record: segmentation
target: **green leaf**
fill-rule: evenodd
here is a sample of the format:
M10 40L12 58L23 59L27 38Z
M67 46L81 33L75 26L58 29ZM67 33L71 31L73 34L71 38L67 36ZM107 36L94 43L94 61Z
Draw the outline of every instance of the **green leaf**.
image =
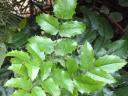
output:
M100 69L94 69L90 70L90 71L86 73L86 77L87 76L97 81L98 81L108 84L115 83L115 80L111 75Z
M53 65L52 62L48 61L47 62L43 62L43 65L42 63L40 69L41 73L40 76L41 74L41 79L42 81L46 79L47 79L51 72L52 66Z
M99 17L99 24L98 31L100 35L106 39L111 39L113 36L113 32L112 25L110 25L109 21L104 17Z
M54 81L52 78L50 78L42 82L42 88L44 88L46 92L50 93L52 96L60 96L61 91L60 91L59 87Z
M23 76L26 77L28 76L26 67L24 66L26 62L23 62L17 58L11 58L11 62L12 64L8 69L13 71L14 72ZM20 63L24 63L24 65L22 64Z
M53 73L53 77L56 83L62 88L64 88L70 92L73 93L74 86L73 82L67 72L59 69L55 69Z
M45 55L43 51L41 51L36 43L31 43L33 44L27 44L27 49L30 54L31 52L31 56L34 58L37 58L42 61L44 61L45 57Z
M87 76L82 75L77 77L76 76L75 83L76 85L79 91L79 92L83 94L83 93L87 93L96 92L96 91L101 89L106 85L102 82L100 82L93 79Z
M39 69L39 64L38 60L35 59L29 62L29 63L25 65L27 68L28 75L32 81L34 81L38 75Z
M95 60L93 49L91 45L86 41L84 45L83 45L81 49L80 60L80 64L82 69L87 70L93 67L95 65L93 64Z
M120 69L125 65L126 65L127 62L119 57L118 56L110 55L105 55L107 56L100 57L100 58L96 60L95 65L97 67L107 72L108 73L114 73L114 72L119 70Z
M80 34L84 32L86 27L85 26L82 22L74 21L70 21L63 23L60 28L60 33L58 33L62 36L60 37L70 37Z
M0 43L0 69L2 64L3 64L5 56L7 50L5 44L4 43Z
M55 0L54 6L54 10L53 10L56 17L64 19L72 19L73 14L74 15L77 2L77 0Z
M28 93L26 92L28 91L21 90L17 90L10 96L32 96Z
M45 92L41 89L43 88L38 87L34 87L31 92L31 96L46 96Z
M127 59L128 55L128 41L126 40L117 40L117 41L110 43L107 47L109 55L110 54L116 55L122 58Z
M65 55L71 53L76 49L77 44L78 43L71 39L59 39L57 42L57 43L55 47L55 53L58 55L64 56Z
M30 44L35 43L36 43L40 50L44 52L49 54L53 52L54 50L54 43L50 38L38 36L34 36L36 37L33 37L29 39L29 43L32 43Z
M25 89L23 90L28 90L32 88L32 82L29 80L22 78L12 78L6 82L5 86L11 87Z
M36 17L36 21L41 28L43 30L47 33L48 33L52 35L56 35L58 32L59 28L59 24L58 20L54 17L47 14L44 14L44 13Z
M68 73L71 75L73 75L76 71L77 73L78 65L75 59L71 57L68 57L66 62L66 66L68 70Z
M22 51L14 50L16 51L12 51L6 54L8 55L5 56L12 56L19 59L19 60L24 61L26 62L30 60L30 58L28 54L28 53Z

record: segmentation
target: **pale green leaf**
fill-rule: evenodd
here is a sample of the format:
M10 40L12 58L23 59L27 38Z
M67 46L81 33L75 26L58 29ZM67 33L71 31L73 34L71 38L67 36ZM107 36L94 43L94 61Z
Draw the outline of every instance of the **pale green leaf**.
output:
M30 58L27 52L20 51L16 50L13 51L9 52L8 52L6 56L12 56L17 58L22 61L26 61L26 62L30 60Z
M82 69L87 70L93 67L95 65L93 64L95 60L93 49L91 45L86 41L84 45L83 45L81 49L80 60L80 64Z
M103 82L97 81L87 76L81 75L82 76L78 76L75 80L75 83L80 93L87 93L96 92L98 90L102 89L105 85Z
M51 34L52 35L56 35L58 32L59 27L59 23L57 19L54 17L47 14L44 14L44 13L36 17L36 21L41 28L43 30L47 33Z
M40 67L40 63L38 59L35 58L33 59L30 61L28 61L30 62L24 65L26 66L28 75L32 81L34 81L38 75Z
M26 62L22 62L20 59L17 58L11 58L11 63L13 64L11 66L9 66L9 68L7 69L12 70L14 72L23 76L27 77L28 75L27 75L27 70L26 67L24 66ZM23 64L20 63L23 63ZM24 64L24 65L23 64Z
M68 57L66 61L66 66L69 74L72 75L76 72L77 72L78 66L77 62L76 62L75 58L69 57Z
M73 52L76 48L77 44L74 40L70 39L59 39L57 42L57 43L55 47L55 53L58 55L64 56L65 55Z
M27 49L30 54L31 52L31 54L33 58L37 58L42 61L44 61L45 57L45 55L43 51L41 51L36 43L31 43L33 44L27 44Z
M56 83L62 88L64 88L70 92L73 93L74 85L72 80L67 72L59 69L55 69L53 73L53 77Z
M50 53L49 54L53 52L54 50L54 43L50 38L38 36L34 36L36 37L33 37L29 39L29 43L32 43L30 44L35 43L36 43L40 50L46 53Z
M27 91L21 90L17 90L10 96L31 96Z
M40 68L40 73L41 79L42 81L46 79L47 79L51 72L52 66L53 65L52 62L48 61L47 62L43 62L43 63Z
M50 78L42 82L42 88L44 88L46 92L47 92L53 96L60 96L61 92L58 85L56 84L52 78Z
M90 71L86 73L86 77L87 76L97 81L100 81L107 84L115 83L115 80L111 75L100 69L94 69L90 70Z
M60 28L60 33L59 33L61 37L70 37L75 36L84 32L86 27L85 26L82 22L74 21L69 21L64 23L63 23Z
M41 89L43 88L38 87L34 87L33 89L32 87L31 96L46 96L45 92L43 92L45 91Z
M100 57L100 58L96 60L95 65L97 67L107 72L108 73L112 73L119 70L120 69L125 65L126 65L127 62L119 57L118 56L110 55L104 55L106 56Z
M11 87L25 89L23 90L28 90L32 88L32 82L30 80L23 78L12 78L6 82L5 86Z
M64 19L72 19L73 14L74 15L77 2L77 0L55 0L54 6L54 10L53 10L56 17Z

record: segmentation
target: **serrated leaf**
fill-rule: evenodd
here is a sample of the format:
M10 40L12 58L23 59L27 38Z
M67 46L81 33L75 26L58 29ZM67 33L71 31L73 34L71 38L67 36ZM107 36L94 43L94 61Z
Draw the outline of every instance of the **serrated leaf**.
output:
M55 0L54 6L54 10L53 10L56 17L64 19L72 19L73 14L74 15L77 2L77 0Z
M74 21L67 21L69 22L65 22L61 25L60 29L60 33L59 33L61 37L70 37L80 34L84 32L86 27L85 26L82 22Z
M120 69L125 65L126 65L127 62L119 57L118 56L110 55L105 55L107 56L100 57L100 58L96 60L95 65L97 67L107 72L108 73L114 73L114 72L119 70Z
M54 50L54 43L50 38L38 36L34 36L36 37L33 37L29 39L29 43L32 43L30 44L35 43L36 43L40 50L44 52L49 54L53 52Z
M30 58L27 52L20 51L16 50L13 51L9 52L8 52L6 56L12 56L19 59L19 60L24 61L29 61L30 59Z
M83 45L81 49L80 60L80 64L82 69L87 70L93 67L93 64L95 60L93 49L91 45L86 41L84 45Z
M86 77L87 76L97 81L98 81L108 84L115 83L115 80L111 75L100 69L94 69L90 70L90 71L86 73Z
M31 52L31 56L34 58L37 58L42 61L44 61L45 57L45 55L43 51L41 51L36 43L31 43L33 44L27 44L27 49L30 54Z
M72 80L66 71L61 70L59 69L55 69L53 73L53 77L55 82L62 88L64 88L70 92L73 93L74 85Z
M55 53L58 55L64 56L65 55L73 52L76 48L77 44L74 40L70 39L59 39L57 42L57 43L55 47Z
M7 50L5 44L4 43L0 43L0 69L2 64L3 64L5 56Z
M5 86L11 87L25 89L23 90L28 90L32 88L32 82L30 80L23 78L12 78L6 82Z
M93 79L87 76L82 75L77 77L76 76L75 83L77 87L79 92L83 94L83 93L87 93L96 92L96 91L101 89L106 85L102 82L100 82Z
M34 87L31 92L31 96L46 96L45 92L43 92L45 91L41 89L43 88L38 87Z
M59 87L54 81L52 78L48 78L48 79L42 82L41 85L42 83L42 88L44 88L46 92L50 93L52 96L60 96L61 92Z
M66 66L68 71L68 75L69 74L72 76L76 71L77 73L78 65L76 61L75 58L69 57L68 57L66 61Z
M39 70L39 64L38 60L35 60L35 59L29 62L29 63L25 65L27 67L27 71L28 75L33 82L36 78L38 74Z
M46 79L47 79L51 72L52 66L53 65L52 62L48 61L47 62L43 62L43 63L40 68L40 73L41 79L42 81Z
M10 96L31 96L27 91L21 90L17 90Z
M48 33L52 35L56 35L58 32L59 28L59 24L58 20L54 17L47 14L44 14L44 13L36 17L36 21L41 28L43 30L47 33Z
M14 72L23 76L25 77L29 76L27 74L27 70L25 66L24 66L26 62L22 62L20 59L16 58L11 58L11 62L12 64L8 69L13 71ZM22 63L24 64L21 64Z

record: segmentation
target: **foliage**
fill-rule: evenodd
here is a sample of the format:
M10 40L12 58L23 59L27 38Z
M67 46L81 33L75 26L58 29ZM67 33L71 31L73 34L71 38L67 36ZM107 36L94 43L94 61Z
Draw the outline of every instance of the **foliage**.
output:
M51 38L44 36L45 37L37 36L33 37L28 40L28 44L26 46L26 51L21 51L15 50L8 53L7 52L7 56L11 56L11 66L8 68L15 73L15 77L10 79L6 82L5 86L16 88L15 92L10 96L24 96L22 95L31 96L44 96L48 95L57 96L64 96L68 94L71 96L77 96L80 94L85 94L93 93L97 91L102 89L104 86L112 84L116 82L116 81L112 75L113 74L124 66L127 62L119 57L114 55L106 55L96 58L95 53L92 47L88 41L87 41L80 45L78 43L74 38L78 35L82 34L86 28L82 22L71 20L76 8L76 0L70 0L69 4L65 1L69 1L69 0L56 0L54 8L54 12L55 16L52 16L44 13L36 17L36 21L43 31L51 37L53 36L57 38ZM102 36L108 39L112 38L112 35L110 26L104 26L104 28L100 28L98 32ZM105 23L109 23L103 18L101 18L101 24L96 22L95 21L97 19L91 19L94 17L89 18L95 22L91 24L96 24L96 26L94 25L95 30L98 30L99 26ZM64 4L68 4L70 6L65 7ZM104 31L108 31L105 34Z

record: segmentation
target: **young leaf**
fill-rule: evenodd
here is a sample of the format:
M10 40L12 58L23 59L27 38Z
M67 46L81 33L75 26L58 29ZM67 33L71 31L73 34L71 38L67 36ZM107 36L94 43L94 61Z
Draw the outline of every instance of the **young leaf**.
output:
M6 54L8 55L5 56L12 56L18 58L20 60L25 61L29 61L30 59L29 55L28 54L28 53L22 51L14 50L16 51L12 51Z
M48 33L52 35L56 35L58 32L59 28L59 24L58 20L54 17L47 14L44 14L44 13L36 17L36 21L41 28L43 30L47 33Z
M31 92L31 96L46 96L45 92L41 89L43 88L38 87L34 87Z
M31 52L31 55L33 58L37 58L42 61L44 61L45 57L45 55L43 51L41 51L36 43L31 43L33 44L29 43L31 44L27 44L27 49L30 54Z
M48 61L49 62L43 62L43 63L40 68L41 74L40 73L41 79L42 81L46 79L47 79L51 72L52 66L53 65L52 62Z
M71 53L76 49L77 43L71 39L62 39L58 40L56 45L55 48L55 53L58 55L64 56L65 55Z
M28 91L21 90L17 90L10 96L32 96L28 93L26 92Z
M76 71L77 73L78 65L75 59L71 57L68 57L66 62L66 66L68 70L68 73L71 75L73 75Z
M30 64L26 64L27 68L28 75L32 81L34 81L38 74L39 70L39 66L32 65Z
M100 57L100 58L96 60L95 65L97 67L107 72L108 73L114 73L114 72L119 70L120 69L125 65L126 65L127 62L119 57L118 56L110 55L105 55L107 56Z
M53 77L55 82L62 88L64 88L70 92L73 93L74 86L73 82L69 76L67 72L59 69L55 69L53 73Z
M80 63L81 61L80 65L81 63L81 68L85 70L87 70L93 67L93 64L95 60L93 49L90 44L86 41L84 45L82 46L81 50L80 59L81 57Z
M54 43L50 38L38 36L37 36L30 38L29 41L31 44L34 43L36 43L40 50L44 52L49 54L53 52L54 50Z
M25 63L27 62L24 62L24 64L20 64L23 62L19 59L17 58L11 58L11 61L12 65L7 69L11 70L16 73L25 77L28 77L27 70L25 66L24 67Z
M95 80L87 76L82 75L77 77L76 76L75 83L80 93L89 93L94 92L101 89L105 86L105 83L98 81Z
M77 2L77 0L55 0L54 9L55 10L53 10L56 17L64 19L72 19L73 14L74 15Z
M115 80L111 75L100 69L94 69L90 70L90 71L86 73L86 77L87 76L97 81L98 81L108 84L115 83Z
M80 34L85 31L85 26L82 22L74 21L69 21L64 23L63 23L60 28L60 33L58 33L62 36L60 37L70 37Z
M32 82L29 80L22 78L13 78L9 80L8 80L5 85L6 86L11 87L20 88L26 90L28 90L32 88Z
M46 92L48 92L53 96L60 96L61 92L59 87L54 81L52 78L50 78L42 82L42 88L44 88Z

